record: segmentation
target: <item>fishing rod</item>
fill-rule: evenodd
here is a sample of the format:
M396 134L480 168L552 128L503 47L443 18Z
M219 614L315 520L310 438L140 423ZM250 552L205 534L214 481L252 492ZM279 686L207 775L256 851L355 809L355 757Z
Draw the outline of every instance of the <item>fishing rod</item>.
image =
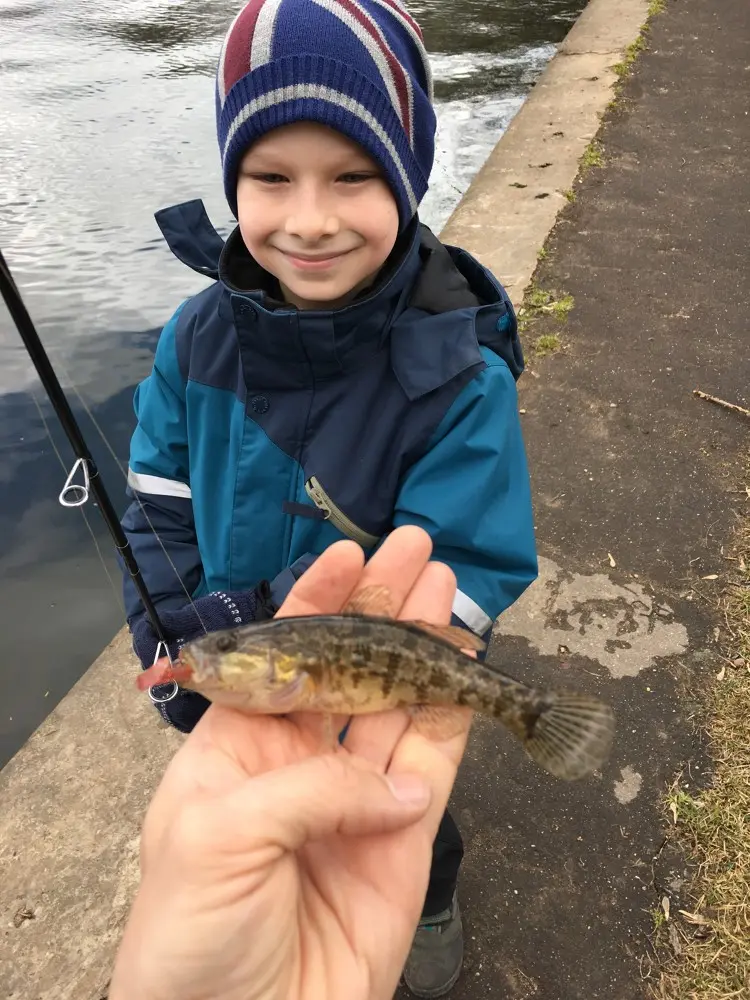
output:
M20 294L9 268L0 249L0 290L42 384L76 456L76 461L58 498L63 507L78 507L86 503L91 492L120 554L128 570L159 641L157 656L161 647L170 659L165 632L130 545L99 474L98 469ZM84 480L83 486L72 481L80 469Z

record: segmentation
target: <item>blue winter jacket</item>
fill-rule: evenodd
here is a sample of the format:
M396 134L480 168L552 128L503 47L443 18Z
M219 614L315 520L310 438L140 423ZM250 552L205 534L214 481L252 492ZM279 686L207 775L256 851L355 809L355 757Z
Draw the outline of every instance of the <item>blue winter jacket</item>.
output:
M516 380L524 369L515 316L508 296L493 276L465 251L444 245L416 219L401 237L375 285L348 306L331 311L300 311L283 303L274 279L250 258L237 228L224 243L211 225L201 201L191 201L157 213L158 224L176 257L215 283L182 304L160 333L152 372L135 390L136 427L131 444L128 493L141 499L128 507L122 523L157 609L174 609L207 592L241 590L271 579L301 557L314 558L337 539L352 537L370 555L391 529L404 524L420 525L433 537L434 558L451 565L459 581L453 620L488 638L494 618L515 601L537 574L529 479L517 407ZM145 612L128 576L124 585L129 624Z

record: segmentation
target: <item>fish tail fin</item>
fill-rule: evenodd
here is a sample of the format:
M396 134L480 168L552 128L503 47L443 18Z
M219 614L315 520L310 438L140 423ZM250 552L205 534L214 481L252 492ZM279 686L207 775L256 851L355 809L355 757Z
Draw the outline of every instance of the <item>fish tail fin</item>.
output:
M164 657L142 672L136 679L136 685L139 691L145 691L154 686L165 684L172 682L178 683L189 680L193 674L192 668L188 665L180 662L170 663L168 659Z
M550 701L536 720L531 737L525 741L525 748L531 757L552 774L565 780L578 780L600 767L608 756L615 729L613 712L609 706L589 696L572 693L551 696Z

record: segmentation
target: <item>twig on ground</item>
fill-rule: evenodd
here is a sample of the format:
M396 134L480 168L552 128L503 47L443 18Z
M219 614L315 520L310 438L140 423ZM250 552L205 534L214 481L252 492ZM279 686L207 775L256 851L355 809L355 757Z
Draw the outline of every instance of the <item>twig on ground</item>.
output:
M738 405L721 399L712 395L706 393L698 389L694 389L692 393L702 399L707 400L732 411L737 412L745 416L750 417L750 409Z

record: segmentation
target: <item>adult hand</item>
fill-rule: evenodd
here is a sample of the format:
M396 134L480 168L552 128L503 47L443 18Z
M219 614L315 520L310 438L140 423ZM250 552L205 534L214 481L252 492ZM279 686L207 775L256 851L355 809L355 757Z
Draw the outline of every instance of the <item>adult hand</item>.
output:
M445 741L430 740L415 729L407 712L395 711L353 718L343 746L332 750L321 745L321 718L313 715L250 716L213 704L173 759L153 799L144 824L141 848L142 880L118 954L109 997L116 1000L391 1000L409 950L426 892L434 838L465 747L472 714L456 709L459 734ZM294 586L278 615L337 613L372 585L387 588L385 614L448 624L456 585L451 570L430 560L431 540L420 528L405 527L395 530L365 566L361 549L347 540L330 547Z

